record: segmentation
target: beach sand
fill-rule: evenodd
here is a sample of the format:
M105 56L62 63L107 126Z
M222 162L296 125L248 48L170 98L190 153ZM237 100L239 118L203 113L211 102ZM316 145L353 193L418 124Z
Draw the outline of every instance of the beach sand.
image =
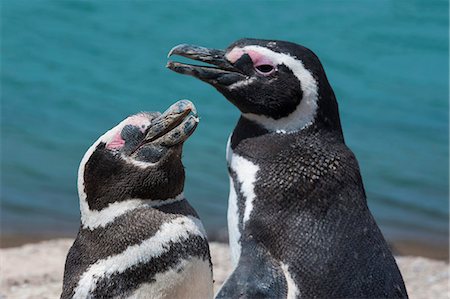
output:
M48 298L59 298L61 290L63 271L66 254L73 241L72 239L58 239L32 244L28 244L18 247L0 249L0 298L37 298L41 299ZM432 298L436 299L443 298L449 298L448 284L449 280L449 266L448 262L434 260L421 257L401 256L396 258L404 278L410 298ZM229 247L223 243L213 242L210 244L214 268L215 292L221 286L230 271L229 254Z

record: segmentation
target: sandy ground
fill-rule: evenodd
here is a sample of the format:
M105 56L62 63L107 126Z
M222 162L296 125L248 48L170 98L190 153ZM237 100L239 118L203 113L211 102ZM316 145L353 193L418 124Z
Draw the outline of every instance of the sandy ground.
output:
M33 244L28 244L20 247L0 249L0 298L37 298L41 299L48 298L58 298L60 294L65 257L72 242L72 239L59 239ZM449 263L418 257L396 257L403 275L410 298L422 298L430 299L449 298L448 284L449 280ZM229 263L229 250L226 244L212 242L211 246L212 258L214 266L215 290L222 284L230 270Z

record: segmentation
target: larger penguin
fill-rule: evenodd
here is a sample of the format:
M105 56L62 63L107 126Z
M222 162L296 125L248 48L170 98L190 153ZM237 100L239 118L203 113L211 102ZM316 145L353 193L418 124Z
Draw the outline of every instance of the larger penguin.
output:
M173 105L164 113L141 113L129 117L99 138L89 149L80 163L78 181L81 215L81 226L77 237L67 256L64 275L62 298L213 298L212 272L209 249L203 227L196 213L186 200L183 194L185 173L181 160L182 145L197 127L198 119L193 103L183 100Z
M187 45L180 45L172 49L168 56L175 54L211 64L217 67L198 66L170 61L167 67L179 73L191 75L212 85L243 113L228 141L227 156L230 179L230 192L228 214L229 234L234 270L219 292L216 298L406 298L407 294L402 277L386 242L369 210L357 160L351 151L345 144L339 117L337 101L320 62L314 53L305 47L290 42L250 39L241 39L229 46L226 51Z

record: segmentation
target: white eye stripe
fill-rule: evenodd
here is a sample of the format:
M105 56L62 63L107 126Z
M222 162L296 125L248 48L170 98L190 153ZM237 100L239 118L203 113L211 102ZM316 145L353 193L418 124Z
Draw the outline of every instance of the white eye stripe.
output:
M279 65L283 64L290 69L299 81L303 94L302 100L295 110L287 116L280 119L274 119L268 116L249 113L243 114L244 117L256 122L264 127L268 130L273 132L280 131L291 132L303 129L312 124L316 115L318 106L318 84L311 72L307 70L301 60L299 60L288 54L275 52L264 47L251 45L253 46L247 46L241 49L244 53L250 51L254 51L264 56L275 64ZM243 84L241 81L229 86L236 88L250 83Z
M288 54L280 53L275 52L266 48L259 46L248 46L243 48L244 52L250 50L257 52L267 57L277 65L283 64L291 70L300 82L302 90L309 96L317 96L317 83L311 73L304 66L301 60L295 58Z

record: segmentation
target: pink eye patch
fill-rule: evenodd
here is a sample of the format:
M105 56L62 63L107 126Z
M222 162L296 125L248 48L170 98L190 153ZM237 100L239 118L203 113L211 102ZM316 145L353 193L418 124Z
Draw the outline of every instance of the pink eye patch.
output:
M226 58L232 63L235 63L244 53L244 51L242 49L238 48L234 48L233 50L226 54Z
M254 67L256 67L262 65L269 65L274 66L274 63L270 59L258 52L254 50L250 50L246 51L240 48L234 48L234 49L227 54L226 53L226 57L231 63L235 63L241 56L245 54L249 55L253 63Z
M255 67L257 67L263 65L269 65L274 66L274 63L270 59L263 55L258 52L251 50L250 49L247 53L251 58Z
M106 148L109 149L118 149L122 148L125 144L125 140L122 137L122 129L127 125L132 125L138 127L140 131L144 133L150 124L148 117L142 114L138 114L130 117L124 122L120 125L120 129L116 131L116 132L111 140L107 143Z
M121 135L121 131L117 131L111 141L107 144L106 148L109 149L117 149L121 148L125 145L125 141L122 139Z

